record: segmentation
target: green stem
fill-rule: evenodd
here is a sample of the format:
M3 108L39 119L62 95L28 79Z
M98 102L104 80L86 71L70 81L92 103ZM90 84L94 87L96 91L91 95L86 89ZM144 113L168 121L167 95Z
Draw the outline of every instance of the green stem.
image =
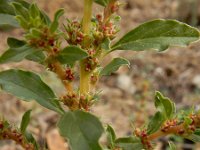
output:
M84 13L82 25L82 30L85 35L89 34L90 30L91 19L92 15L92 6L93 0L84 0ZM89 93L90 89L90 73L89 73L85 71L85 67L84 60L80 62L80 93L84 95L88 93Z
M85 66L84 61L81 61L80 64L80 94L83 94L84 95L89 93L90 89L90 76L91 74L90 73L85 71Z
M90 28L92 13L92 6L93 0L84 0L84 13L82 25L82 29L85 34L88 34L90 32Z

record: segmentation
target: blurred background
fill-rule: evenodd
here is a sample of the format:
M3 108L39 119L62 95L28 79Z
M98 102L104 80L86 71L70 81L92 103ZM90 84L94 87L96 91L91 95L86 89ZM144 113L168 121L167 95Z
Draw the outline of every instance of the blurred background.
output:
M165 96L169 97L176 102L178 110L187 109L192 106L198 109L200 108L200 42L196 42L186 48L176 47L172 47L168 50L162 53L148 52L126 52L120 51L112 54L105 59L109 61L112 57L123 56L130 60L131 64L130 70L125 67L109 77L104 77L99 85L99 89L101 91L101 99L91 110L102 120L105 125L110 124L115 129L118 136L123 136L130 135L132 131L131 123L134 123L136 127L140 127L155 112L154 105L154 92L157 90L162 92ZM153 19L161 18L170 19L177 19L196 27L200 27L200 0L123 0L127 4L118 11L122 18L121 23L121 29L119 36L132 29L141 23ZM32 120L30 124L29 129L41 144L47 144L50 150L68 150L67 145L59 136L55 126L58 116L54 113L42 108L34 102L30 103L23 102L12 96L2 92L0 94L0 114L9 120L14 124L19 124L23 113L29 109L33 109L32 114ZM65 22L64 18L76 19L81 18L83 9L83 0L44 0L36 1L40 8L45 10L52 18L56 10L61 7L65 9L65 14L62 21ZM45 71L43 67L32 62L24 61L19 63L13 63L0 65L0 71L12 68L20 68L28 70L33 70L42 74L43 79L58 92L60 83L57 83L52 75ZM14 30L6 31L0 30L0 55L7 49L6 40L9 36L19 37L24 33L20 30ZM199 144L194 145L187 141L182 141L178 138L172 138L177 142L178 149L189 150L200 150ZM4 141L0 143L0 150L21 150L15 144L9 141ZM165 150L166 141L167 137L159 139L159 143L156 150ZM99 6L95 5L94 12L99 13L103 9Z

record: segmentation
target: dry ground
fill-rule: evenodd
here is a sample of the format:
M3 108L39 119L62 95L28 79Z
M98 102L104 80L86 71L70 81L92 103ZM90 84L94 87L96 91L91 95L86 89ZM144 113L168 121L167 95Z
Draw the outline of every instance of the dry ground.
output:
M194 105L199 108L200 100L200 42L196 42L187 48L180 48L174 47L163 53L147 52L126 52L128 53L120 52L111 55L110 57L122 56L122 55L131 60L131 67L129 71L127 68L122 68L115 74L110 77L104 78L99 86L99 89L103 89L102 95L102 99L92 110L105 124L109 123L113 126L119 136L128 135L132 132L131 129L130 122L136 121L139 127L149 115L153 114L154 110L153 105L153 95L155 90L159 90L177 102L177 107L180 109ZM7 94L1 92L0 99L0 114L3 114L6 118L15 123L19 123L22 113L31 107L33 110L32 119L30 129L39 140L41 144L47 142L43 139L46 139L51 150L63 150L63 144L60 138L54 138L52 143L52 137L57 136L57 133L55 129L55 123L58 117L53 113L43 109L34 103L28 103L22 102ZM178 0L124 0L127 4L126 7L122 8L119 12L122 17L121 30L120 35L126 32L141 23L148 20L158 18L177 18L185 16L186 20L190 14L190 8L185 8L184 11L180 11ZM41 8L45 9L52 18L57 8L64 7L66 10L65 17L72 18L80 18L83 10L83 6L82 1L78 0L41 0L37 2ZM34 70L42 73L44 77L46 75L42 67L33 63L27 63L27 60L16 64L12 64L0 65L0 70L3 70L11 68L21 68ZM23 33L17 29L8 33L0 32L1 43L0 44L0 54L6 49L6 38L9 36L19 36ZM2 150L17 150L16 146L12 143L7 144L4 142L0 144ZM45 78L48 82L52 83L53 88L57 88L58 84L53 82L51 78ZM94 11L96 12L100 12L101 8L95 6ZM62 144L55 144L60 141ZM60 148L56 147L60 145Z

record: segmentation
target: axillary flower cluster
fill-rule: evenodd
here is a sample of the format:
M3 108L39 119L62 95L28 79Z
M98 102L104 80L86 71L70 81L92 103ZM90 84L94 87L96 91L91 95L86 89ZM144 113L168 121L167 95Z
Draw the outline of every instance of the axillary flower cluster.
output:
M34 150L34 148L33 144L28 142L24 135L18 130L20 129L17 129L11 126L8 122L4 120L0 120L0 140L12 140L16 142L16 143L20 145L26 150Z
M147 129L140 129L138 128L134 129L134 135L139 138L140 138L142 143L146 149L151 150L149 149L153 149L153 145L152 142L157 139L161 137L173 134L176 135L184 137L187 137L195 132L196 129L200 127L200 117L199 113L196 114L192 113L187 116L186 115L182 121L182 119L180 120L176 118L174 119L167 120L165 121L157 132L150 134L149 135Z
M163 125L162 124L161 130L163 133L174 134L182 136L187 136L193 133L196 129L197 128L200 126L200 115L198 114L191 114L187 116L184 120L180 121L178 121L178 119L167 120Z
M102 44L107 40L111 40L115 38L119 30L117 24L119 20L119 16L115 15L113 15L117 10L120 4L116 2L108 8L113 7L117 8L116 9L112 11L107 12L107 11L103 14L98 14L92 18L92 25L91 30L89 33L85 34L82 29L82 22L77 20L72 21L68 20L67 21L67 25L64 25L66 31L65 38L68 43L72 45L76 45L79 46L87 51L89 55L89 57L84 60L85 70L87 72L91 72L95 69L96 69L99 63L102 56L103 50Z

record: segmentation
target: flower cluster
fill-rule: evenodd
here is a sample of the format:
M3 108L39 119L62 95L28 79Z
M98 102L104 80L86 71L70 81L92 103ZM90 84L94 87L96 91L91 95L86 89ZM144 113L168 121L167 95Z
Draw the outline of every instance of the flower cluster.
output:
M145 149L148 149L149 150L153 148L152 144L151 143L148 138L147 130L145 129L141 130L137 128L137 130L136 128L134 132L135 136L136 136L140 138L143 145L144 145Z
M67 40L68 44L75 45L82 45L83 39L84 39L84 35L81 28L81 23L79 21L75 20L74 21L66 20L68 21L67 25L64 25L65 29L67 33L65 39L66 37L66 42Z
M112 11L109 15L111 16L107 16L100 14L98 14L93 18L92 23L92 28L91 32L87 35L82 33L82 26L80 21L75 20L73 21L67 20L67 25L64 25L66 31L65 38L68 43L69 44L74 45L78 45L84 48L98 48L99 45L107 38L108 38L111 40L115 38L117 33L118 33L119 29L117 25L119 20L119 16L112 15L118 10L116 9L118 5L117 4L111 7L113 7L113 13Z
M171 119L173 120L167 120L163 125L161 128L162 133L163 132L166 132L173 127L177 126L178 122L176 119Z
M97 14L96 17L97 23L97 27L96 32L100 34L97 35L102 35L98 37L100 38L101 37L103 39L108 38L112 40L113 39L114 39L119 30L116 24L116 15L115 17L111 16L106 22L105 20L101 14Z
M200 126L200 119L198 115L194 114L190 114L189 117L190 122L188 123L186 122L184 123L185 131L186 134L192 134L196 129L196 128Z
M37 31L35 32L37 32L37 36L32 35L34 34L33 32L31 36L26 36L26 37L28 40L30 45L36 46L36 47L44 49L49 49L49 47L53 47L53 49L56 53L57 51L56 47L54 47L55 45L55 41L56 43L57 38L56 34L50 32L49 28L46 27Z
M11 127L8 122L4 121L0 121L0 139L3 140L12 140L16 142L16 143L20 145L26 150L34 150L34 148L33 144L29 143L22 133L16 129Z
M97 66L99 62L97 58L95 57L90 56L86 58L84 64L85 62L85 70L86 72L90 72L94 70Z
M66 74L65 78L66 80L71 82L72 81L73 81L75 77L74 78L74 73L71 68L67 67L69 68L66 68L65 72Z
M60 98L64 105L69 106L67 107L71 110L75 110L79 109L79 99L77 94L75 93L70 93L66 95L65 95Z
M61 102L63 102L63 104L67 106L70 110L78 110L83 109L81 110L89 111L90 107L94 102L96 100L95 96L86 96L80 95L77 93L70 93L66 95L65 95L60 98Z

